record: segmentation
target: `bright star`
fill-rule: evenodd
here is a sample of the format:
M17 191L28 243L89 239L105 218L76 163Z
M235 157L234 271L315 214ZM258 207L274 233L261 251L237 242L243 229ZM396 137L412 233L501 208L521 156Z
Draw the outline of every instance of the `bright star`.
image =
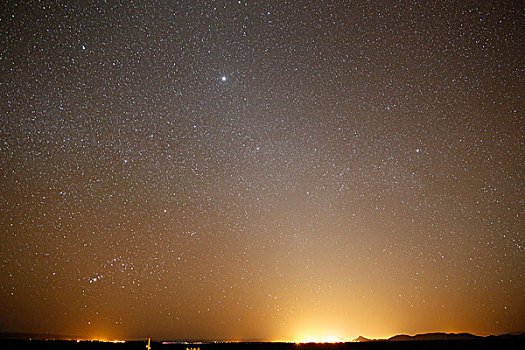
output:
M227 77L226 76L222 76L221 79L222 82L226 82L227 81Z

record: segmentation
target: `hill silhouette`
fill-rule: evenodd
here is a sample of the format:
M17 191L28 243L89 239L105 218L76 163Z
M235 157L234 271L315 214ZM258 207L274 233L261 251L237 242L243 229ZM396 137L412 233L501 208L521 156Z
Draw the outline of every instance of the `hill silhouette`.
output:
M356 338L352 341L355 342L368 342L373 341L372 339L366 338L362 336L360 336Z
M402 335L396 335L387 339L371 339L361 336L360 336L352 341L357 342L366 342L391 341L395 342L406 341L442 341L471 340L494 339L525 339L525 333L509 334L482 336L475 335L468 333L451 333L437 332L435 333L429 333L417 334L413 336L401 334Z

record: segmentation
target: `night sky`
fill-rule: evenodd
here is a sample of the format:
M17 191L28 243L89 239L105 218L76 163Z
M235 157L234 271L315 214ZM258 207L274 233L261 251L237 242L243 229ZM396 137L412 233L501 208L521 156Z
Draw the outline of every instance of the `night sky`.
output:
M525 9L521 1L7 1L0 8L0 331L72 334L90 338L317 340L379 337L437 331L495 334L525 330L525 99Z

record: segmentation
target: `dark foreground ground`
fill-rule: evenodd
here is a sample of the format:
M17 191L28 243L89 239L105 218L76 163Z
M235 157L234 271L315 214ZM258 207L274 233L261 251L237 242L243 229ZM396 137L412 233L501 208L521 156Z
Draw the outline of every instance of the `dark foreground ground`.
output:
M234 343L190 344L164 344L152 342L151 346L152 350L162 349L167 350L209 350L213 349L228 350L260 350L264 349L279 350L310 350L319 349L326 350L361 349L368 350L383 349L387 350L396 349L443 349L447 350L458 349L525 349L525 339L485 339L483 340L465 340L388 342L349 343L325 344L263 343ZM0 340L0 349L10 350L19 349L54 349L61 350L65 349L82 350L143 350L147 347L145 342L129 342L122 344L91 342L57 341L27 340Z

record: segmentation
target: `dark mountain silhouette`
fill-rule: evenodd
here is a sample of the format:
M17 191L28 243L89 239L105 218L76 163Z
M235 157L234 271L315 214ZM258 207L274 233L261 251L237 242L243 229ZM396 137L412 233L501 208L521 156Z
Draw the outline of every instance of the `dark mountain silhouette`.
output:
M360 336L356 338L352 341L357 342L368 342L373 341L373 340L366 338L362 336Z
M464 340L479 339L484 337L477 336L467 333L461 333L457 334L453 333L426 333L424 334L418 334L414 336L404 335L397 335L388 339L390 341L426 341L447 340Z
M366 342L389 341L435 341L458 340L495 339L525 339L525 333L504 334L500 335L480 336L475 335L468 333L425 333L423 334L418 334L413 336L407 335L398 335L391 337L387 339L371 339L360 336L352 341L357 342Z

